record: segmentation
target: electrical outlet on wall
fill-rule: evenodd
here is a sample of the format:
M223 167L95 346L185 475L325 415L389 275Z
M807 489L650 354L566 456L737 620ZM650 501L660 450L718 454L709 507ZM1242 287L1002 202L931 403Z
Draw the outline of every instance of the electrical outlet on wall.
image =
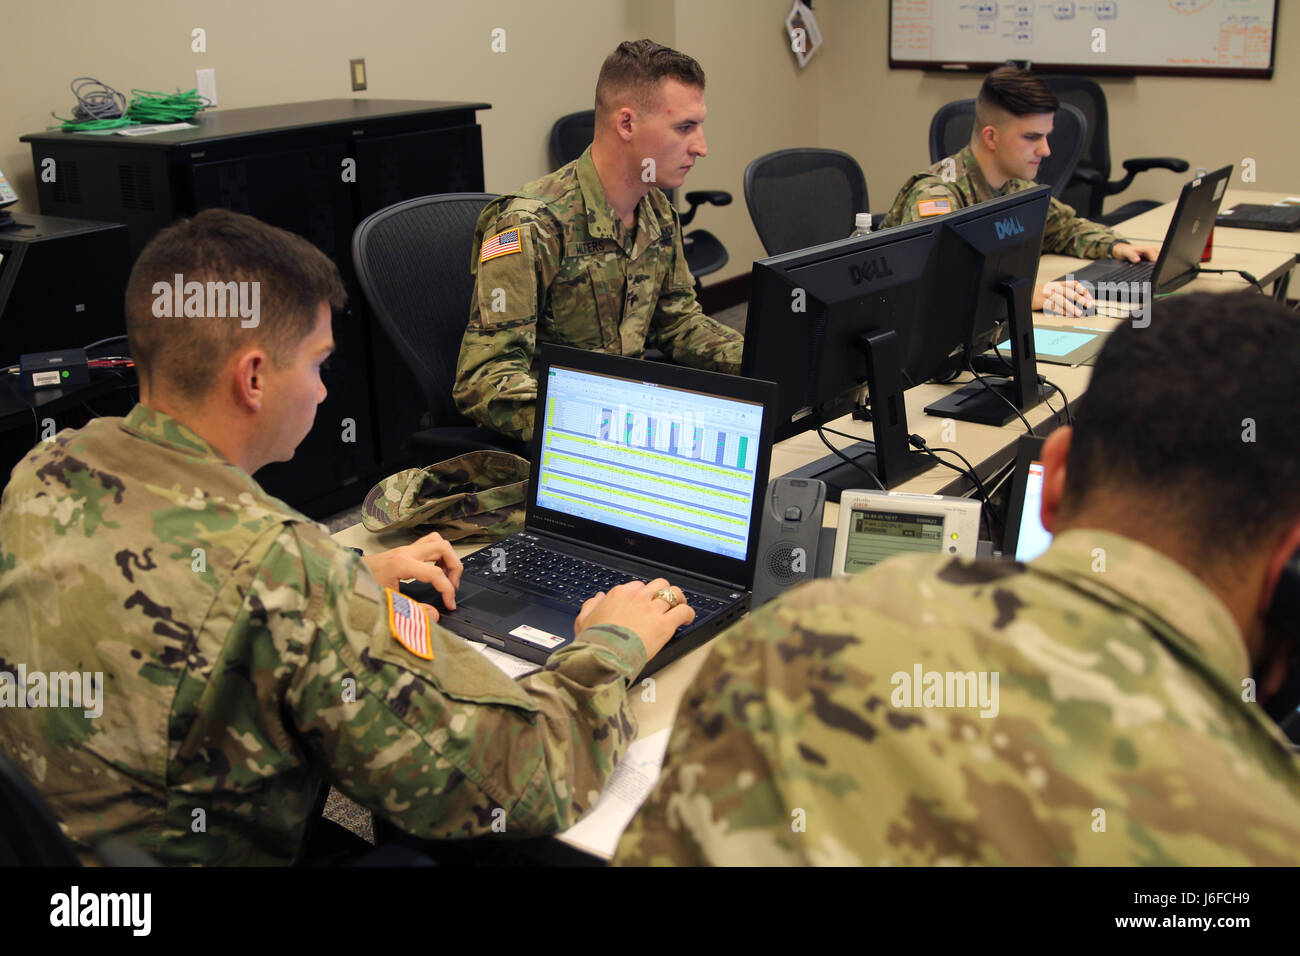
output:
M213 107L217 106L217 94L214 69L197 69L196 74L196 84L198 94L207 98Z
M351 87L354 92L367 89L365 63L364 58L355 58L350 60Z

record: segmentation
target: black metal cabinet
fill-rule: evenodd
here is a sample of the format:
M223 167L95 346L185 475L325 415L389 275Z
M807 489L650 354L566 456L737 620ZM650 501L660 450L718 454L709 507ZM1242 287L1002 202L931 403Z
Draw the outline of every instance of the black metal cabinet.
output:
M329 394L317 411L317 423L291 462L266 466L256 476L269 491L317 518L357 503L372 482L403 464L393 457L410 425L409 416L376 411L402 404L402 394L419 394L381 331L369 321L351 261L351 234L364 217L392 203L426 194L483 190L482 141L476 114L489 104L382 100L340 99L206 113L196 117L197 129L137 137L52 133L31 134L20 138L31 145L42 214L127 223L133 258L160 229L175 220L215 206L245 213L308 238L338 265L349 294L350 315L335 318L336 352L322 375Z

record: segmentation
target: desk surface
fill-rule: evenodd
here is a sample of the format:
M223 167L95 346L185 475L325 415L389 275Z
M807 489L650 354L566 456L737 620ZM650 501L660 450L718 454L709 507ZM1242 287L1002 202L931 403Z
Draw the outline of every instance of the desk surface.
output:
M1220 249L1248 249L1295 253L1300 253L1300 232L1286 232L1233 228L1217 226L1214 235L1214 253L1217 258ZM1129 238L1163 241L1177 202L1169 202L1138 216L1126 220L1115 227L1116 231ZM1239 188L1228 188L1220 208L1227 209L1239 203L1273 204L1293 194L1257 191ZM1223 268L1212 260L1205 265Z
M924 414L924 407L957 386L926 384L907 390L905 398L908 428L934 446L955 447L972 462L982 478L990 476L1013 458L1017 438L1026 431L1018 418L1002 428L962 422L944 424L947 420ZM634 689L628 698L642 737L671 726L683 693L702 665L708 648L707 643L656 673L653 701ZM779 443L772 452L770 476L780 476L830 454L815 433L807 432ZM335 534L335 540L370 554L412 542L420 533L409 529L376 536L358 524ZM934 494L962 494L970 488L968 480L950 469L937 466L896 487L900 491ZM1065 391L1073 405L1088 387L1092 368L1041 363L1039 371ZM1104 330L1114 329L1120 321L1097 316L1075 319L1035 314L1035 326L1064 328L1077 324ZM1262 272L1291 267L1295 256L1262 250L1242 250L1243 259ZM839 449L872 435L870 424L845 417L828 426L857 438L826 435ZM1040 284L1086 264L1086 260L1050 255L1042 257L1037 279ZM1186 291L1227 292L1247 287L1244 281L1234 276L1200 277L1185 287ZM1025 416L1037 430L1063 409L1058 395L1050 403L1030 410ZM822 525L833 528L838 523L838 504L827 503ZM457 547L462 557L481 546Z

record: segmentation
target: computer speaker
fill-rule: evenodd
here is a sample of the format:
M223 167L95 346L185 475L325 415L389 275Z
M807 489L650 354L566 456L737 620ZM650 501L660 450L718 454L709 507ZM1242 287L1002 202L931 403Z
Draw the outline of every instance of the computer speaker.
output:
M766 492L754 582L752 607L757 608L790 587L815 577L822 520L827 491L825 483L815 479L780 477L771 481Z

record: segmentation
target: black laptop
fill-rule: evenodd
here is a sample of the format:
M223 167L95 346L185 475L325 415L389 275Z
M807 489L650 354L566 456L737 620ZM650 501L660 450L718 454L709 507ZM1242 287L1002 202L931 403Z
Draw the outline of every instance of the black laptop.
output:
M1234 206L1220 212L1215 224L1226 227L1287 232L1300 229L1300 205L1271 205L1239 203Z
M1044 552L1050 544L1053 535L1043 528L1041 520L1041 508L1044 471L1042 452L1045 437L1025 435L1018 438L1017 456L1011 479L1001 551L1003 557L1024 563L1032 560Z
M1196 277L1204 250L1234 166L1229 165L1184 184L1157 261L1133 263L1111 259L1097 261L1070 275L1059 277L1057 281L1073 278L1097 285L1101 283L1151 282L1152 296L1167 294L1185 285ZM1104 290L1098 290L1097 300L1105 299Z
M749 607L771 447L771 412L776 400L775 384L666 364L544 344L542 348L525 529L467 557L454 612L441 611L440 623L455 633L539 664L573 641L575 616L586 599L619 583L663 577L683 590L697 617L673 637L642 673L651 673L714 636ZM404 585L402 590L443 608L428 585Z

